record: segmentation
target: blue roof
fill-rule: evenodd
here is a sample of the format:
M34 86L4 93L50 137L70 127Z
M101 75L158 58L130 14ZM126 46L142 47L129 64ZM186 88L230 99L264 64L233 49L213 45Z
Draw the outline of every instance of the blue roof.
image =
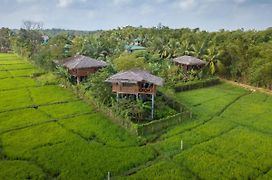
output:
M128 50L134 51L135 50L145 50L146 48L142 46L134 45L127 45L124 47Z

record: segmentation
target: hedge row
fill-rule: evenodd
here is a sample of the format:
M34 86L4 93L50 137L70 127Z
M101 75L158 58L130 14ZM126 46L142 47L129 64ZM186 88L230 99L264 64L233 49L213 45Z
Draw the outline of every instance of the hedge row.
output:
M178 113L172 116L166 117L159 120L154 120L150 122L143 124L138 125L138 135L148 135L156 133L159 133L163 131L171 126L178 124L185 120L189 118L191 118L192 114L191 110L185 106L178 102L174 100L174 99L159 91L157 93L158 96L161 96L165 103L170 107L176 110Z
M192 81L184 83L178 84L174 87L175 92L187 91L189 90L201 88L215 85L219 83L220 83L220 79L216 77L216 78L205 79L203 80L196 81Z
M118 115L110 108L104 105L101 104L97 105L99 104L95 105L98 106L100 111L108 116L111 121L128 130L128 132L134 135L139 135L138 132L138 125L134 123L129 119L124 117L122 117Z
M188 108L184 105L175 100L169 96L168 96L164 93L160 91L159 92L158 90L157 95L162 97L163 101L170 107L180 113L182 112L189 111L190 111L189 108Z
M167 117L159 120L155 120L144 124L138 125L138 135L143 135L141 136L153 134L155 133L162 132L168 128L174 125L176 125L182 122L187 119L191 118L192 114L191 112L187 111L185 111L172 116Z

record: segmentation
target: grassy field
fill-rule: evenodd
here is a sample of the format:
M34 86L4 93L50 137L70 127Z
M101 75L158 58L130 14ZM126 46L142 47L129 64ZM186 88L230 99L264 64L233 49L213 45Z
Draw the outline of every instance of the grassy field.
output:
M69 91L54 85L42 86L29 76L36 71L30 64L21 60L14 55L1 54L0 59L1 69L0 82L0 179L50 179L56 177L63 179L102 179L106 177L109 171L113 176L129 170L157 157L157 153L150 146L140 146L137 138L130 135L124 130L112 123L103 115L77 98Z
M102 114L92 107L84 103L68 90L55 85L47 85L43 86L30 76L37 71L33 66L13 55L7 54L0 54L0 61L0 179L51 179L55 178L66 179L105 179L109 171L113 179L272 179L272 97L261 93L254 93L225 83L212 87L184 92L175 94L175 99L189 106L193 112L193 119L168 130L155 141L145 144L140 143L139 139L130 135L124 130L112 123ZM181 140L184 144L181 150Z
M177 179L181 177L185 179L255 179L271 179L272 167L272 105L272 97L265 94L258 93L254 93L226 84L221 84L216 86L207 88L178 93L175 96L176 100L186 104L192 108L194 115L193 119L170 130L161 136L159 140L152 145L164 156L164 162L159 162L130 176L132 178L142 178L149 174L154 177L167 177L167 173L171 175L173 179ZM181 151L181 139L183 142L183 148ZM167 167L172 167L166 172Z

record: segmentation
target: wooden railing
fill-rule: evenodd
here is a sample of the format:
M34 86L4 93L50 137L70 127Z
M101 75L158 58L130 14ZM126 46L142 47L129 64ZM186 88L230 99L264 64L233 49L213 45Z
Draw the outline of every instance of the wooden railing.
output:
M151 94L155 93L156 89L155 90L155 86L154 86L147 88L140 87L136 85L134 86L130 86L126 87L126 86L113 85L112 87L112 91L114 92L125 93L133 94L140 93Z

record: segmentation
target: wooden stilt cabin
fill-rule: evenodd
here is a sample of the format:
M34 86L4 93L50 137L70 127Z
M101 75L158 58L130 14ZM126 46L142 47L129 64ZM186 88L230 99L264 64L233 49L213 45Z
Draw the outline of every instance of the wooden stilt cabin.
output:
M93 74L94 73L101 68L106 67L107 65L107 63L103 61L97 60L86 56L80 55L76 55L76 56L65 59L63 65L65 67L69 70L69 73L73 76L77 78L77 82L79 85L79 83L83 77L87 77L89 74Z
M119 96L119 94L135 94L137 98L139 94L147 94L151 95L152 99L152 111L151 115L153 120L154 114L154 98L156 94L157 86L162 86L164 82L162 78L155 76L146 71L142 70L130 70L126 71L120 72L110 77L106 80L106 82L110 82L112 85L112 92L116 93L117 95L117 100Z
M163 84L163 79L159 77L153 75L146 71L142 70L129 70L127 71L123 71L116 74L107 79L106 82L110 82L112 85L112 91L116 93L133 94L151 94L155 95L156 93L156 86L162 86Z
M195 57L189 56L180 56L182 57L178 57L174 59L173 60L176 65L184 67L182 68L187 71L192 69L194 70L198 70L202 68L206 65L206 62Z

